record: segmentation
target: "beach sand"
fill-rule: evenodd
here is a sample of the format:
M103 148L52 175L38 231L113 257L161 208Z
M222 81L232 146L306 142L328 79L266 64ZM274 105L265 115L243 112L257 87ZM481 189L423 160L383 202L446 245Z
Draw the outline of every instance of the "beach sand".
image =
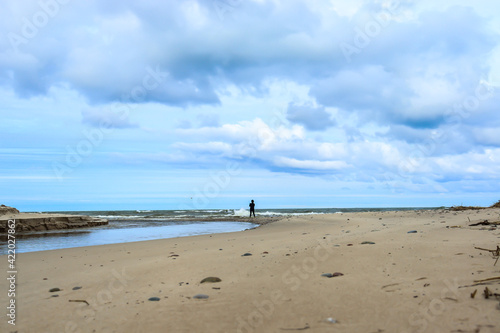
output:
M493 293L500 293L500 279L473 286L476 280L500 276L500 262L495 266L492 254L473 247L495 249L500 243L500 228L493 230L488 226L469 227L470 223L486 220L500 221L500 208L457 212L442 210L330 214L290 217L249 231L19 254L16 258L16 326L8 325L6 315L0 324L1 332L272 332L500 332L500 299L484 297L483 292L486 287ZM8 281L4 279L0 285L1 306L8 305ZM199 283L205 277L219 277L221 283ZM328 278L321 274L337 272L344 275ZM1 256L2 266L7 273L7 256ZM198 294L209 295L208 299L192 298ZM160 301L148 301L152 297L158 297ZM48 292L52 288L62 289L55 292Z

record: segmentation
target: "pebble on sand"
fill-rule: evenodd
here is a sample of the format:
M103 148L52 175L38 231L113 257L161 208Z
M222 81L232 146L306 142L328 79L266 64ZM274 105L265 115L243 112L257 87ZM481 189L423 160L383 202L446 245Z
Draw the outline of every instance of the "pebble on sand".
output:
M200 281L202 282L199 283L215 283L223 281L220 278L216 277L207 277Z
M73 290L78 290L83 288L80 286L76 286L71 289Z
M252 254L250 253L245 253L241 256L252 256Z
M413 230L406 232L410 234L411 233L417 233L417 230Z
M338 272L334 272L336 273L327 273L321 274L321 276L329 278L340 276L342 276L345 274Z
M152 301L160 301L160 298L158 297L151 297L147 300Z
M48 291L50 292L54 292L61 291L61 289L59 288L52 288Z
M375 244L375 242L368 241L364 241L360 244Z
M208 299L209 297L208 295L202 294L198 294L192 297L195 299Z

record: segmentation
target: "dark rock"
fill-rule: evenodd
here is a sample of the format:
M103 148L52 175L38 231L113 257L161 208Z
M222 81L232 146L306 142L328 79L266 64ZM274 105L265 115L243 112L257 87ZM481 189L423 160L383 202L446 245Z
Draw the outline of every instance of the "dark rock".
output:
M241 256L252 256L252 254L250 253L245 253Z
M220 278L216 277L207 277L200 281L202 282L199 283L215 283L223 281Z
M209 297L208 295L202 294L198 294L192 297L195 299L208 299Z
M334 272L336 273L325 273L321 275L321 276L329 278L340 276L342 276L345 274L338 272Z
M54 292L61 291L61 289L59 288L52 288L48 291L50 292Z
M372 245L376 243L374 242L368 241L364 241L360 244L368 244Z
M73 287L72 290L78 290L83 288L80 286L75 286L77 287Z
M411 233L417 233L417 231L416 230L413 230L406 232L410 234Z
M158 297L151 297L147 300L150 301L160 301L160 298Z

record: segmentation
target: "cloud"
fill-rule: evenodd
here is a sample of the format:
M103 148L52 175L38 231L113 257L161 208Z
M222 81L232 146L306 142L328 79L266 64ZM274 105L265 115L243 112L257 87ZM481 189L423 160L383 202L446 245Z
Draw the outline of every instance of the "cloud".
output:
M471 95L480 84L482 79L488 75L488 66L481 60L495 48L497 36L489 29L484 20L471 9L462 7L453 7L441 12L429 11L413 13L413 18L400 21L394 21L372 38L367 37L370 41L361 51L353 63L345 69L334 71L326 77L317 81L311 88L311 94L323 105L338 108L346 113L358 112L360 122L370 121L381 124L394 123L416 128L436 128L444 122L449 109L458 103L462 103L465 96Z
M123 1L112 7L93 0L85 4L71 3L62 6L46 25L37 28L37 32L27 38L20 22L9 18L3 23L5 30L26 40L15 47L8 40L2 40L6 50L0 53L0 81L16 90L23 97L47 93L50 87L65 84L80 92L93 103L124 102L144 103L153 102L182 107L193 105L219 105L218 91L228 84L259 88L268 77L279 77L312 86L311 94L323 105L340 107L345 110L371 110L371 114L380 121L392 120L417 126L432 126L441 121L437 110L452 97L463 92L456 87L457 80L449 75L457 74L464 89L478 81L477 73L488 73L480 56L489 52L495 47L494 38L481 17L470 8L453 7L441 12L434 11L414 12L412 19L396 17L362 49L355 63L348 65L339 46L346 36L355 36L357 29L373 19L372 14L384 10L378 6L355 6L357 12L351 21L326 2L305 3L300 1L274 2L270 1L246 2L232 8L231 19L223 20L211 1L189 1L165 5L152 0L143 2ZM39 6L16 6L8 2L6 10L28 18L44 9ZM401 4L401 11L409 9Z
M332 57L331 52L337 52L330 42L338 37L330 32L347 28L346 21L331 11L335 24L326 31L317 16L329 6L316 8L300 1L278 4L271 2L249 2L235 9L236 20L221 20L211 1L189 1L167 5L152 1L145 1L138 4L132 1L123 1L112 8L97 1L87 1L86 6L76 3L69 3L61 8L48 23L29 36L25 36L25 27L16 20L5 20L4 30L23 39L20 44L4 39L5 51L0 57L1 80L15 89L18 95L45 94L51 86L66 83L86 96L91 102L100 103L121 100L123 94L129 94L137 86L141 87L150 67L167 74L159 87L148 92L139 103L152 101L172 105L218 104L217 89L225 82L258 87L266 76L289 76L290 68L297 77L308 76L309 68L319 69L326 64L333 65L339 56ZM43 8L35 6L17 6L7 3L6 13L13 11L20 17L30 18L37 12L43 12ZM6 60L10 57L15 54L16 64Z
M331 115L326 111L324 107L315 107L311 105L298 105L294 103L289 103L287 110L287 118L290 122L299 124L304 125L307 129L315 131L316 130L324 130L335 125L335 121L333 120Z
M473 135L477 144L487 146L500 147L500 130L499 126L494 128L490 127L491 128L475 128L473 131Z
M272 128L262 120L257 118L252 121L245 121L235 124L228 124L218 127L180 129L176 130L181 136L193 142L179 141L170 146L182 155L190 154L194 158L198 156L213 156L214 159L221 158L236 160L242 163L257 166L273 171L283 172L327 175L332 172L340 173L340 177L350 177L351 167L355 166L374 177L379 179L382 170L396 170L405 155L397 146L382 142L369 142L357 141L349 143L332 143L310 138L301 126Z
M299 160L291 158L283 157L279 157L274 160L274 165L281 168L287 168L305 170L328 172L332 172L341 169L345 169L351 167L346 162L342 161L329 161L307 160Z
M82 123L89 125L93 127L102 128L115 128L119 129L132 128L137 128L139 124L132 123L127 115L121 112L100 108L89 108L82 111Z

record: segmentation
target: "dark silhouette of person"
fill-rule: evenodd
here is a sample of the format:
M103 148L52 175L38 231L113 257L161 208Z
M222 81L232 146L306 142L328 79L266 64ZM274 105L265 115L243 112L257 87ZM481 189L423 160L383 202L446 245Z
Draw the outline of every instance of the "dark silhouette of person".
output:
M254 200L251 200L251 203L249 204L250 210L250 217L252 216L252 212L254 217L255 217L255 205Z

